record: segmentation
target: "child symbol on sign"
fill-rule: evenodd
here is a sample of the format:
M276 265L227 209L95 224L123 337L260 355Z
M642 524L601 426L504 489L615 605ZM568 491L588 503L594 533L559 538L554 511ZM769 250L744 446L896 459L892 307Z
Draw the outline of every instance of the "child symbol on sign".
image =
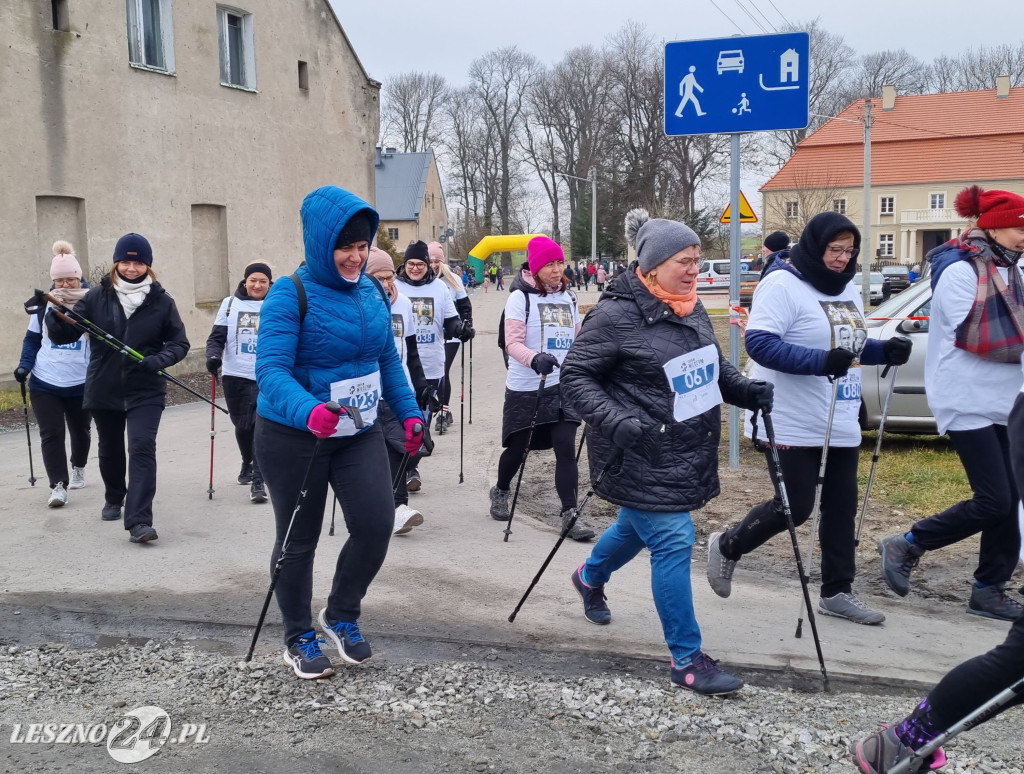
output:
M741 94L741 99L737 107L732 108L732 113L739 115L746 113L752 113L750 106L750 102L747 98L745 92Z

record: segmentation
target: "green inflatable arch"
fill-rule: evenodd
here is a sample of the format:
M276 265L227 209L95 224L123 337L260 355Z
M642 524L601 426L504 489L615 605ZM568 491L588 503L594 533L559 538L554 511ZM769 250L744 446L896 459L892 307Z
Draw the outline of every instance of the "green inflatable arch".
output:
M484 267L486 259L495 252L507 252L525 250L530 240L543 234L520 234L518 235L492 235L482 238L469 253L468 258L469 267L473 270L477 282L485 282Z

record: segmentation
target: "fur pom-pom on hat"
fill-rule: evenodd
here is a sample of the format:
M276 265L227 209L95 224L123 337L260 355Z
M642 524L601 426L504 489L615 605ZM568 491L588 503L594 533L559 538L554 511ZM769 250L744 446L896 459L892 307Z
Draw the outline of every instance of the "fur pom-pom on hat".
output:
M1012 192L1000 190L985 190L976 184L961 191L955 199L955 208L962 217L976 220L978 227L985 229L1024 227L1024 196Z
M640 208L635 208L626 213L625 220L625 234L627 242L630 246L636 247L636 239L640 228L650 220L650 214L646 209Z
M75 255L71 244L62 240L58 240L52 245L53 258L51 262L50 275L52 280L72 277L81 280L83 276L81 267Z

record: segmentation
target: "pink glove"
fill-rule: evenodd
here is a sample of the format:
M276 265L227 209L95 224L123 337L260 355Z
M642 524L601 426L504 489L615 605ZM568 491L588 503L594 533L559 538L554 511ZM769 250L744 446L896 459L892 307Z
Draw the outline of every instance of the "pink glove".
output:
M423 442L423 424L421 419L417 417L411 417L403 421L406 433L406 440L404 446L407 453L414 454L418 451Z
M335 413L328 409L326 403L320 403L311 411L307 421L307 427L315 436L322 439L327 438L332 436L336 430L340 415ZM343 408L341 413L345 413Z

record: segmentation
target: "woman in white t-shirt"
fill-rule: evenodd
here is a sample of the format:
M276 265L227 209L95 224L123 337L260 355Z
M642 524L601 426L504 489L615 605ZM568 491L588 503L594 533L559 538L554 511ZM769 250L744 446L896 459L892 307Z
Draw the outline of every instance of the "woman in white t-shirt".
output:
M818 611L864 624L880 624L885 615L868 607L853 593L852 584L856 573L855 520L858 499L857 472L861 434L858 420L861 390L860 363L902 365L910 356L909 339L867 340L854 332L866 328L860 294L853 280L861 235L849 218L831 211L812 217L793 249L780 251L756 290L745 338L747 353L755 363L751 376L775 384L775 399L772 413L783 479L797 527L811 515L836 379L838 383L825 472L820 494L821 592ZM755 505L740 524L710 535L707 575L712 588L721 598L730 596L732 574L737 561L788 527L778 498ZM763 423L759 421L759 435L764 438Z
M472 326L472 306L463 282L459 278L448 266L443 247L439 242L430 242L428 246L429 265L431 269L448 288L456 310L463 323ZM449 406L452 389L450 372L462 342L458 337L447 338L444 344L445 357L444 366L444 376L441 384L439 397L442 407L437 419L436 431L442 435L454 422Z
M909 592L910 573L924 552L939 549L980 532L980 552L967 612L1000 620L1015 620L1024 613L1024 605L1004 592L1017 565L1020 542L1017 520L1019 493L1015 484L1008 449L1007 417L1022 383L1019 365L1024 346L1024 278L1018 263L1024 251L1024 197L1014 193L971 186L955 198L959 214L978 224L928 254L932 264L932 298L925 375L926 394L940 433L948 433L967 475L974 496L913 525L910 531L880 540L883 579L901 597Z
M573 516L577 505L578 470L575 458L575 438L580 419L577 412L563 400L559 388L559 369L579 329L579 316L575 296L567 288L564 253L558 244L545 235L531 239L527 248L528 261L511 286L504 313L504 334L508 365L503 413L502 442L504 449L499 459L497 483L490 491L492 519L508 521L509 515L508 499L511 482L520 467L528 443L530 450L553 449L555 456L555 487L561 503L561 521L563 530ZM578 519L569 534L570 539L581 541L593 539L595 532ZM542 374L546 377L542 393L540 387Z
M44 307L29 309L32 315L24 339L19 365L13 375L23 386L27 379L32 406L38 425L44 466L49 480L50 494L47 503L49 507L61 507L68 501L67 490L85 487L85 468L91 445L91 414L83 408L84 385L90 358L90 343L87 335L69 344L57 344L51 340L43 321ZM70 307L87 293L88 284L83 282L82 269L69 243L57 240L54 244L50 273L54 285L51 294ZM71 455L70 477L65 442L65 424L70 437Z

